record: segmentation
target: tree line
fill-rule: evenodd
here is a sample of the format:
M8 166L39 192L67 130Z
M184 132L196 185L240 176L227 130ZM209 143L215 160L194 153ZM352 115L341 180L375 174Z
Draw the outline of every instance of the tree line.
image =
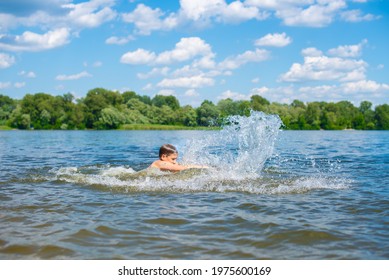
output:
M230 115L249 115L252 110L279 115L284 124L284 129L299 130L317 130L321 129L330 130L347 129L370 130L389 130L389 105L385 104L374 107L370 101L362 101L358 108L348 101L332 102L303 102L295 99L291 104L272 103L258 95L253 95L250 100L241 100L223 99L215 104L208 100L203 101L199 107L195 108L189 105L181 106L177 98L173 96L156 95L152 98L129 91L121 93L101 88L96 88L89 91L84 98L75 100L74 96L69 93L59 96L55 96L45 93L27 94L20 100L16 100L0 93L0 125L20 129L117 129L126 124L161 125L177 125L189 127L216 126L222 125L225 118Z

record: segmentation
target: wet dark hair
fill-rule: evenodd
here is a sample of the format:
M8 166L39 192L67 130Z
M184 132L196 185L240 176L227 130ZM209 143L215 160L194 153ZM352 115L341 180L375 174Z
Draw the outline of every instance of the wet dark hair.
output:
M178 153L177 148L170 144L165 144L161 146L159 150L159 158L161 158L164 154L168 156L175 153L179 154Z

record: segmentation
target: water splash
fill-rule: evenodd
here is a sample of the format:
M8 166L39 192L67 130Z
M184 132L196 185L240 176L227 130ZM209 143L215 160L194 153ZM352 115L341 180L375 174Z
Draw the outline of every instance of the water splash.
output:
M231 116L226 119L226 124L219 133L204 138L189 141L184 156L184 161L189 162L194 162L213 167L236 177L242 177L255 174L256 176L262 170L265 162L272 155L275 141L280 130L282 123L281 119L276 115L268 115L261 112L252 111L250 117L242 116Z
M137 172L130 168L103 166L90 166L87 168L82 167L80 168L72 167L56 169L51 170L44 180L40 176L39 181L57 181L120 192L172 192L176 193L201 192L242 192L256 194L288 194L305 193L310 191L327 189L332 190L346 189L350 182L345 179L334 178L323 176L299 177L300 176L291 177L267 176L260 176L248 178L226 176L226 174L219 171L212 170L187 170L177 173L173 173L151 170L145 170Z

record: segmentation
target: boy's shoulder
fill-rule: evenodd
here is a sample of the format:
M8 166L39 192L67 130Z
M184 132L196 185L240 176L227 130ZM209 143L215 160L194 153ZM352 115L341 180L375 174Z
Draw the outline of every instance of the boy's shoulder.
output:
M155 161L150 165L153 167L162 168L160 167L166 165L166 162L163 161L159 159Z

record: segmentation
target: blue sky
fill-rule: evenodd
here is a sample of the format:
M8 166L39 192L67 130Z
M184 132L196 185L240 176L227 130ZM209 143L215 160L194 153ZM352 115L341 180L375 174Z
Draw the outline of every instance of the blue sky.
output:
M58 95L70 92L78 98L85 96L88 90L99 87L122 92L128 90L152 97L159 94L176 96L182 105L198 106L205 98L217 103L220 99L249 100L251 95L258 94L272 102L291 103L295 98L305 102L318 101L335 102L346 99L357 105L365 99L376 105L389 102L389 0L168 0L164 1L144 0L0 0L0 93L20 100L25 94L42 92Z

